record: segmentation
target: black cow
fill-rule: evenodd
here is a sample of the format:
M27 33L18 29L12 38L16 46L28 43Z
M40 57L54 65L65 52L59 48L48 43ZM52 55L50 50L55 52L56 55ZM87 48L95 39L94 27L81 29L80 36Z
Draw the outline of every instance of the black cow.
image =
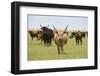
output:
M86 32L81 32L81 35L84 39L86 36Z
M51 44L51 40L53 37L53 30L45 26L40 25L40 26L43 31L43 37L44 45L46 46L50 46Z

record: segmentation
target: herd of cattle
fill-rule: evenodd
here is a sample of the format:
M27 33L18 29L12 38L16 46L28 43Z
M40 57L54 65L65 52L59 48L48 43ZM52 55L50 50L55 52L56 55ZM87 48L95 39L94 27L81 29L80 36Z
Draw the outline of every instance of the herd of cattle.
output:
M39 40L44 43L44 46L51 46L52 42L53 39L55 43L57 46L58 51L57 49L58 53L59 54L63 54L64 52L63 47L66 43L67 45L68 38L75 38L76 45L77 45L81 44L82 46L82 39L86 37L87 35L88 37L88 32L87 31L83 32L78 30L79 31L76 31L70 32L71 33L69 37L69 33L67 30L68 26L69 25L66 26L64 30L60 30L56 29L54 25L52 25L53 29L50 29L48 24L48 26L44 26L40 25L40 29L36 30L37 29L33 29L28 31L30 35L32 40L33 40L35 36L37 39L38 40Z

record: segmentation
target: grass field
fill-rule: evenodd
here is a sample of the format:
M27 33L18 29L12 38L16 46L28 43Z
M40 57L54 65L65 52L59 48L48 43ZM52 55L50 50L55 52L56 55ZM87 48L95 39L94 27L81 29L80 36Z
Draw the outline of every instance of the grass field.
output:
M80 44L79 46L75 44L75 39L70 39L69 37L68 42L64 47L64 52L66 52L62 55L63 54L58 55L57 48L53 40L52 42L52 46L46 47L42 44L44 43L40 43L42 42L34 38L33 41L30 37L29 35L28 37L28 59L29 61L34 60L49 60L64 59L83 59L88 57L88 43L87 45L88 40L87 42L88 39L86 38L84 39L83 37L83 42L82 47Z

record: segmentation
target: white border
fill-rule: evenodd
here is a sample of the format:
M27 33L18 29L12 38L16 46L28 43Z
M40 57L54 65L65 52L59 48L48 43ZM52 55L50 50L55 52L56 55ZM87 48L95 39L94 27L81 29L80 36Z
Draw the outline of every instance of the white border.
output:
M53 68L68 67L88 66L93 66L94 64L94 11L86 10L81 10L65 9L50 8L34 7L27 7L23 6L25 7L20 7L20 70L38 69L49 68ZM40 61L27 61L27 14L33 14L48 15L60 15L64 16L62 15L67 16L87 16L88 18L88 59L79 59L63 60L56 60Z

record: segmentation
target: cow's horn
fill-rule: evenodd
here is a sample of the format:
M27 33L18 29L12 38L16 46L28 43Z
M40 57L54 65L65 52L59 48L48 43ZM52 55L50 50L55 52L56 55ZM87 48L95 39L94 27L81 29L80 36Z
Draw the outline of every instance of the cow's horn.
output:
M53 26L55 25L52 25L57 34L58 34L58 33L55 27Z
M55 27L54 28L54 24L53 26L54 30L57 31Z
M46 27L49 27L49 23L48 26Z
M66 31L68 27L68 25L67 25L63 33L63 35Z
M41 29L42 27L42 25L40 24Z
M68 27L68 25L67 25L64 31L66 31Z

